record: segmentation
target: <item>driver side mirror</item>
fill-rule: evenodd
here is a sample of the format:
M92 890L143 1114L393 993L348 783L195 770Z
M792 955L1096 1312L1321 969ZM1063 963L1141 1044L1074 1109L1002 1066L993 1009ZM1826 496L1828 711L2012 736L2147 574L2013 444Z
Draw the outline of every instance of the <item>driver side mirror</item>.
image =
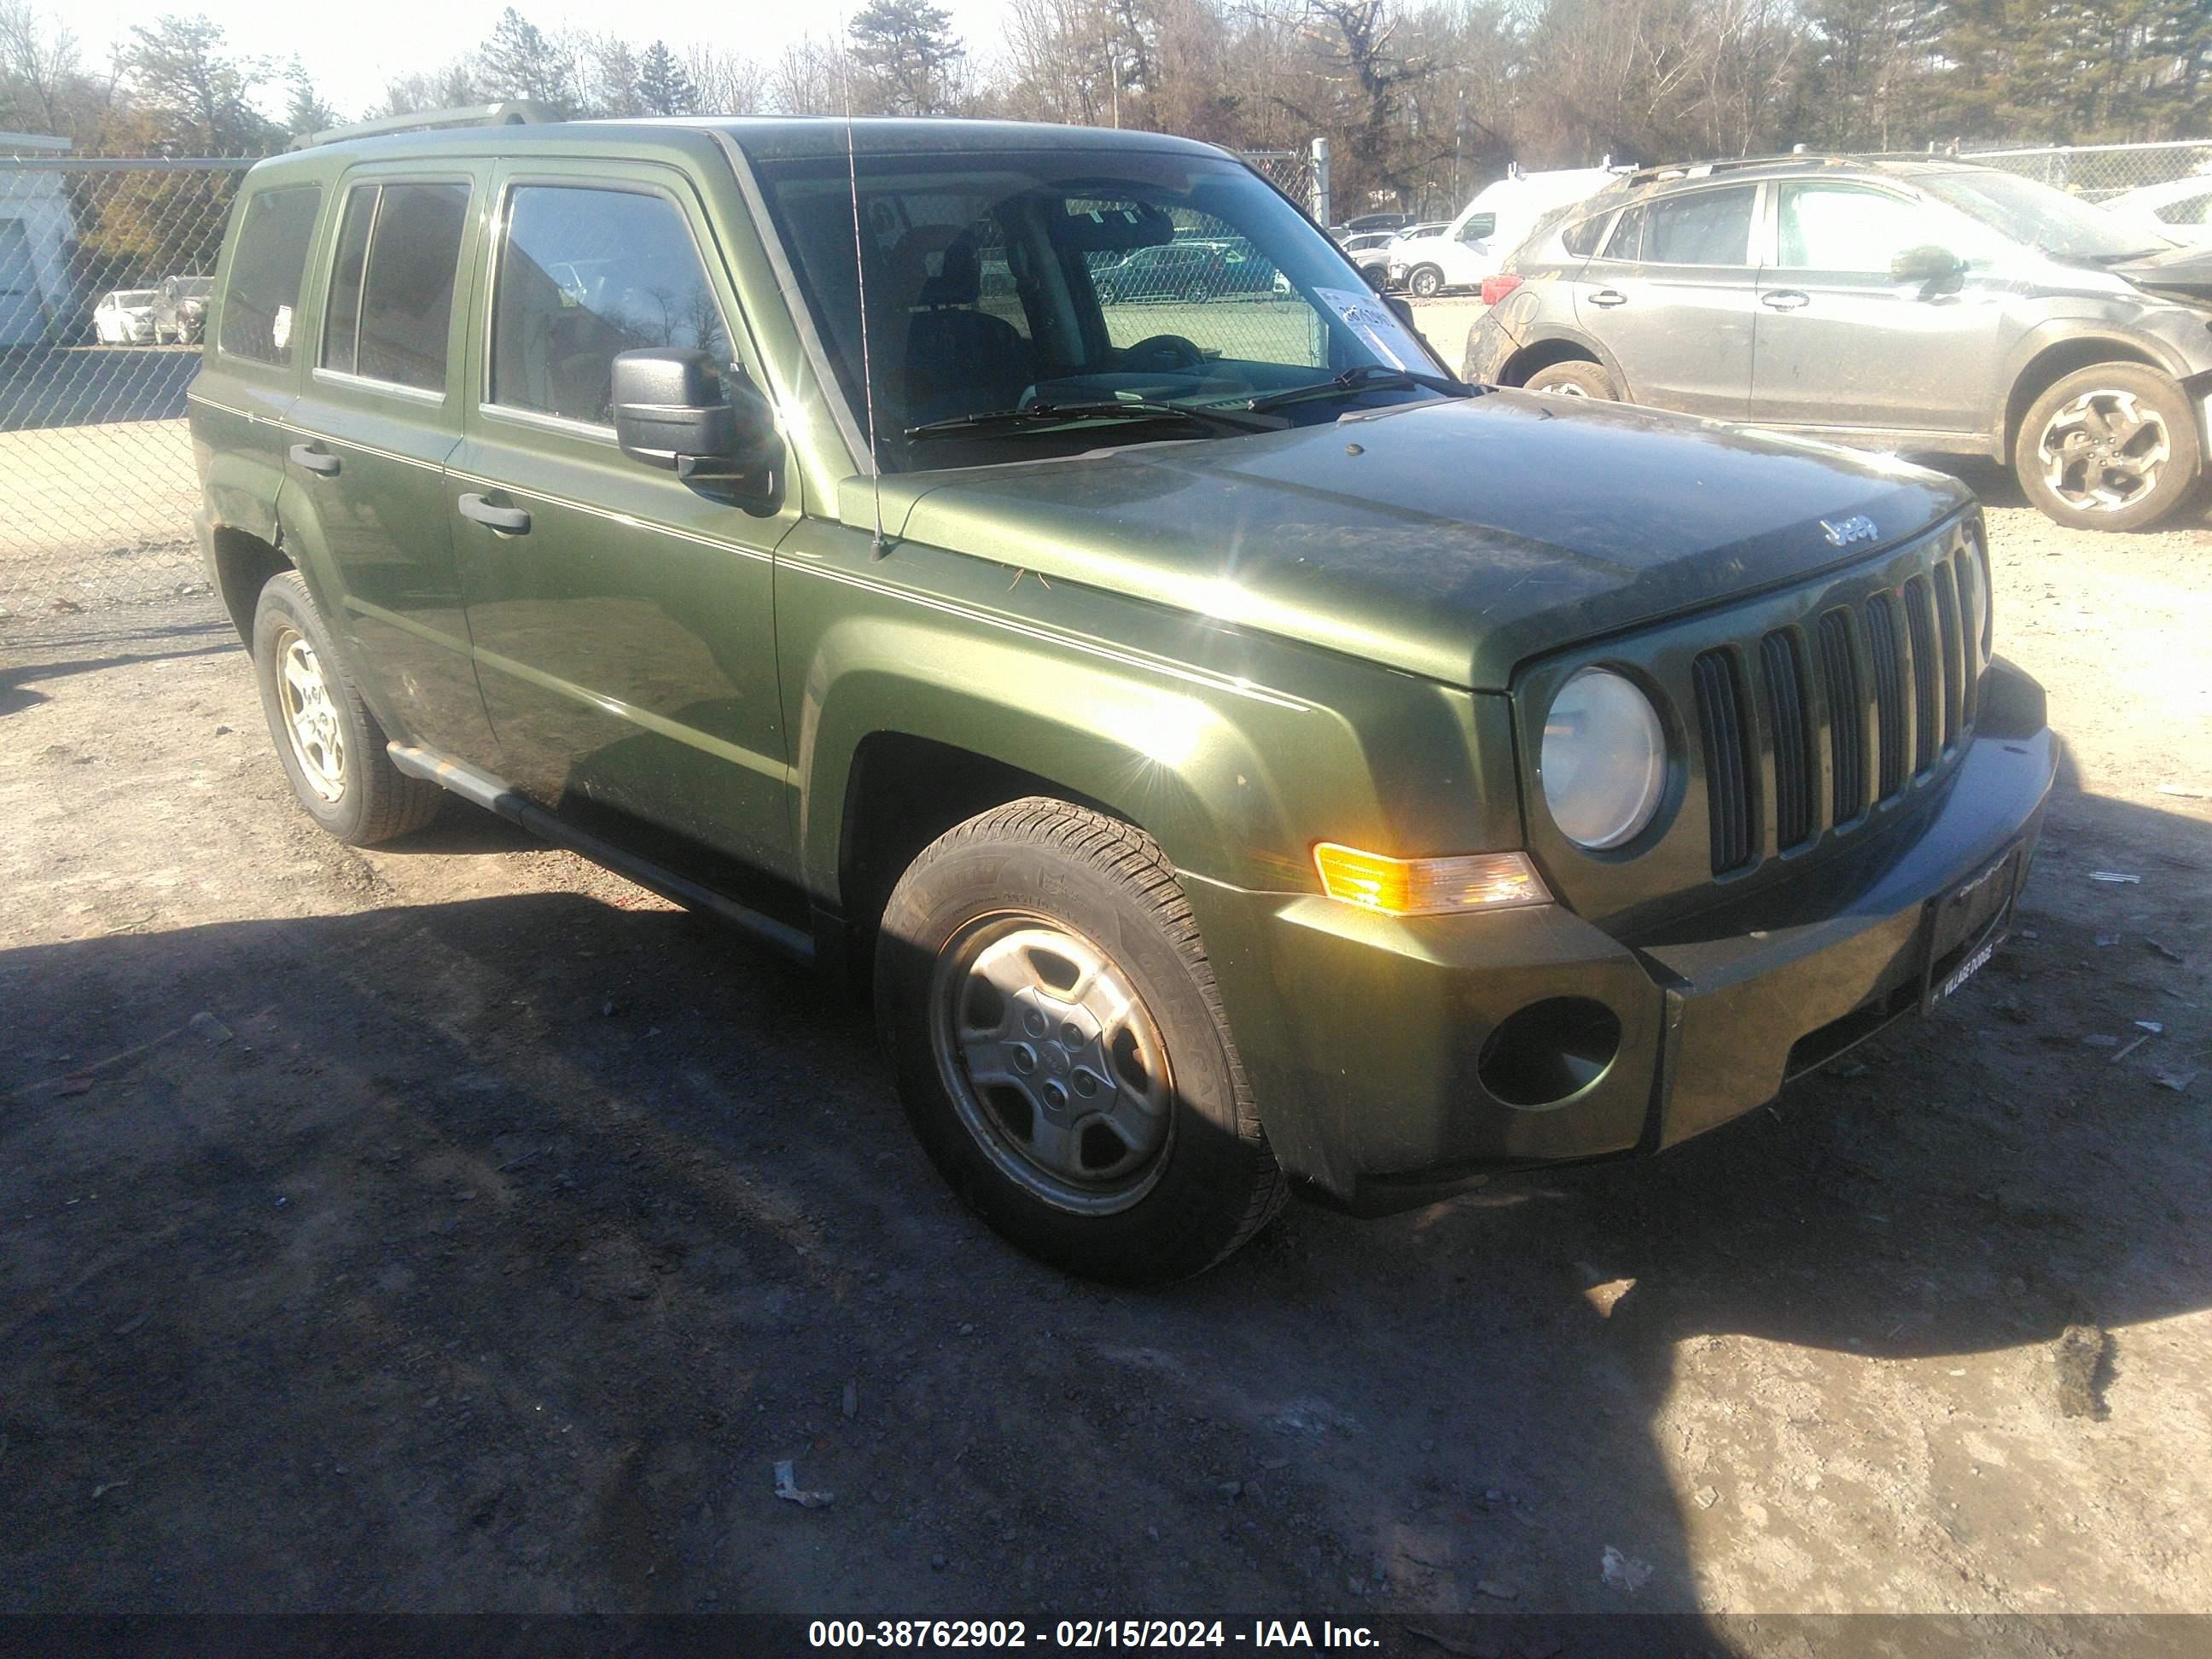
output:
M777 494L784 449L767 398L742 375L725 376L707 352L689 349L656 348L623 351L612 359L612 404L617 443L623 453L654 466L673 471L687 483L732 484L747 498L771 503Z
M1893 260L1891 270L1893 278L1901 283L1930 283L1943 281L1965 272L1965 262L1948 248L1935 244L1915 246L1899 252Z

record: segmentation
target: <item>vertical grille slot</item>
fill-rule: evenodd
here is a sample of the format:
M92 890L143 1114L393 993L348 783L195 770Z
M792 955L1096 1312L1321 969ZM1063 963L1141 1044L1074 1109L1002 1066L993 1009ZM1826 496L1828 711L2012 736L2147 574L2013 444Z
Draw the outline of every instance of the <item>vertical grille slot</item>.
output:
M1966 645L1954 561L1942 561L1933 567L1932 580L1940 635L1943 677L1943 738L1947 750L1959 739L1963 726L1963 707L1966 678Z
M1933 766L1942 744L1940 723L1943 704L1942 669L1938 653L1929 585L1925 578L1915 576L1905 585L1904 598L1910 648L1909 667L1913 690L1915 774L1924 772Z
M1905 683L1896 601L1891 594L1880 592L1869 600L1866 608L1866 624L1877 710L1879 799L1888 800L1902 789L1905 775L1905 740L1908 723L1905 699Z
M1811 836L1818 783L1814 768L1815 741L1802 654L1793 635L1785 629L1765 634L1759 647L1774 755L1775 794L1774 811L1778 848L1796 847Z
M1716 875L1737 868L1751 861L1753 844L1747 720L1739 675L1731 654L1716 649L1694 659L1692 674L1703 751L1711 824L1711 862Z
M1833 796L1832 822L1840 825L1857 818L1867 806L1864 732L1864 702L1848 614L1838 609L1823 615L1818 626L1817 642L1823 689L1829 713L1829 737Z
M1965 661L1960 689L1960 726L1962 732L1972 726L1976 717L1980 673L1987 657L1990 601L1977 541L1970 535L1953 565L1959 589L1961 629Z

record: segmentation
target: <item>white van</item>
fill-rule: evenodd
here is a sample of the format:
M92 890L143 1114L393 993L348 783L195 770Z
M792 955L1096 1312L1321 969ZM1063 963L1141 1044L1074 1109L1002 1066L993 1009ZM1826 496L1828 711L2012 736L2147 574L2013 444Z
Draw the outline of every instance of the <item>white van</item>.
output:
M1507 176L1484 187L1443 231L1433 235L1400 240L1390 246L1386 277L1390 289L1407 289L1418 297L1430 297L1448 289L1474 287L1492 273L1544 213L1588 197L1628 169L1607 167L1527 173L1513 168Z

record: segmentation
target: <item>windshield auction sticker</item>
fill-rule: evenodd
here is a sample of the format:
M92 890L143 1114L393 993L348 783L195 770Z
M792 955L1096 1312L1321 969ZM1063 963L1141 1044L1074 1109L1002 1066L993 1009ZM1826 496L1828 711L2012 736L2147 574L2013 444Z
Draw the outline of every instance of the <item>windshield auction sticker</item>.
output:
M1414 369L1424 364L1424 352L1380 299L1371 294L1316 288L1314 295L1389 365L1402 369Z

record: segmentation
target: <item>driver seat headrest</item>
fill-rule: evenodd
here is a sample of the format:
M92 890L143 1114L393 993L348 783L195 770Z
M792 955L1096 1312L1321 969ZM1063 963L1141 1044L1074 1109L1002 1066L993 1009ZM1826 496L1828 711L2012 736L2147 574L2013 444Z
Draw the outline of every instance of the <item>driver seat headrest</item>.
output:
M910 307L974 307L981 298L981 262L975 238L970 228L954 226L921 226L909 232L894 251L899 295L913 296L904 302Z

